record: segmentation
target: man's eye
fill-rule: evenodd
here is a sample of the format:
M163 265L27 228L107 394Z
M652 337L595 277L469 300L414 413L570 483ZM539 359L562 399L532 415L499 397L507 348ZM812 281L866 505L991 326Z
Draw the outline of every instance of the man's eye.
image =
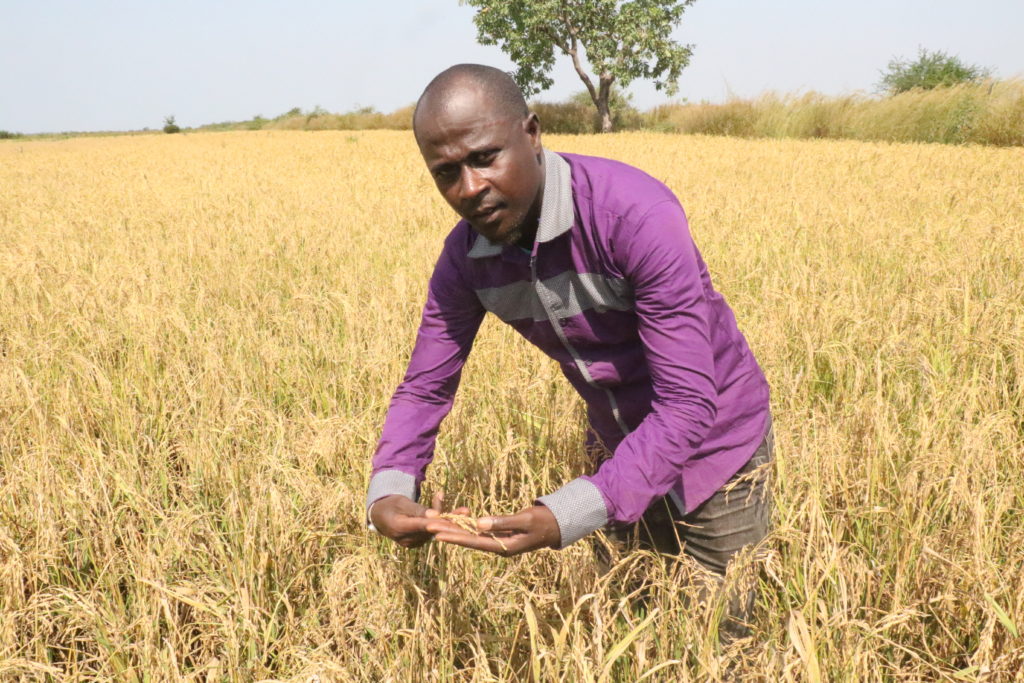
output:
M437 170L433 173L436 180L446 180L450 179L454 177L454 170L450 168L445 167Z
M490 166L495 161L498 151L496 150L488 150L472 154L467 160L469 165L476 168L481 168Z

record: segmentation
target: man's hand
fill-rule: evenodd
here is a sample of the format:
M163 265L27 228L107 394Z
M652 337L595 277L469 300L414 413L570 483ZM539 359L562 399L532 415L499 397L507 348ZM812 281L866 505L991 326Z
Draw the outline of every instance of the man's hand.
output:
M431 520L425 526L426 530L434 534L435 540L489 552L508 557L543 548L559 548L561 541L561 535L556 519L546 506L536 505L511 516L495 517L482 517L477 520L477 528L483 535L477 535L449 524L444 525L444 520Z
M390 495L379 499L372 504L370 510L370 520L380 533L406 548L413 548L421 546L430 540L435 532L427 530L428 524L433 524L436 529L443 530L459 529L459 527L439 517L443 510L443 492L438 492L433 497L431 508L427 508L401 495ZM455 514L466 515L470 511L465 506L454 509Z

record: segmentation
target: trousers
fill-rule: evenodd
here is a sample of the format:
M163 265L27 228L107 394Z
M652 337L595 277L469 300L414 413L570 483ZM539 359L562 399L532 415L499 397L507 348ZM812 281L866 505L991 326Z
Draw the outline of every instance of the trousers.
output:
M667 496L656 500L636 523L623 526L611 526L605 529L605 539L619 551L638 549L650 551L669 557L686 554L712 573L720 585L731 559L742 549L761 542L769 532L771 511L770 480L769 474L774 454L774 434L770 418L764 438L750 460L709 499L687 514L683 514ZM747 625L757 594L751 589L730 598L727 620L722 632L740 637L748 632ZM610 555L607 548L600 545L595 549L605 572L609 566Z

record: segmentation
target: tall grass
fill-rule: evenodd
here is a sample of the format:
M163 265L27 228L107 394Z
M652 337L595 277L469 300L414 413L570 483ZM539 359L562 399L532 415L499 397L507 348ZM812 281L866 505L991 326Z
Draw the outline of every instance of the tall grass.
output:
M714 630L721 602L696 603L691 564L626 555L602 578L589 544L507 560L446 546L406 552L364 530L362 506L369 460L391 392L404 371L430 269L453 218L432 187L408 132L265 132L28 142L0 145L0 526L0 675L3 679L446 681L540 680L1021 681L1024 646L1024 186L1018 151L991 148L629 134L546 138L552 149L608 155L641 166L673 187L688 209L695 237L772 383L777 441L774 531L761 558L747 557L735 566L730 582L761 581L752 640L722 647ZM582 471L582 407L555 367L502 325L488 319L478 339L426 484L477 510L512 511Z
M1024 81L1012 80L923 90L915 90L884 98L860 94L832 97L814 93L799 95L767 94L752 100L735 99L723 104L667 105L647 112L646 127L673 132L755 137L852 139L909 142L973 143L1005 146L1024 145Z

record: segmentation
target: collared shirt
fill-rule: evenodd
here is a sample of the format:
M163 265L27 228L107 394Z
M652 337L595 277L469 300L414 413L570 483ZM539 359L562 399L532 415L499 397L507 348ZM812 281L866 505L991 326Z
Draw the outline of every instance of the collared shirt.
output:
M560 364L563 373L585 401L591 428L612 454L593 474L580 477L538 500L552 511L560 527L563 548L608 523L634 523L652 502L666 494L685 514L707 499L749 460L764 436L769 416L767 383L723 297L713 289L708 271L691 237L682 207L669 188L640 170L612 160L545 151L545 176L541 216L532 252L492 243L461 220L449 235L429 283L428 296L407 373L392 398L374 460L366 506L394 492L415 499L433 453L438 427L452 406L461 372L484 314L491 312Z

